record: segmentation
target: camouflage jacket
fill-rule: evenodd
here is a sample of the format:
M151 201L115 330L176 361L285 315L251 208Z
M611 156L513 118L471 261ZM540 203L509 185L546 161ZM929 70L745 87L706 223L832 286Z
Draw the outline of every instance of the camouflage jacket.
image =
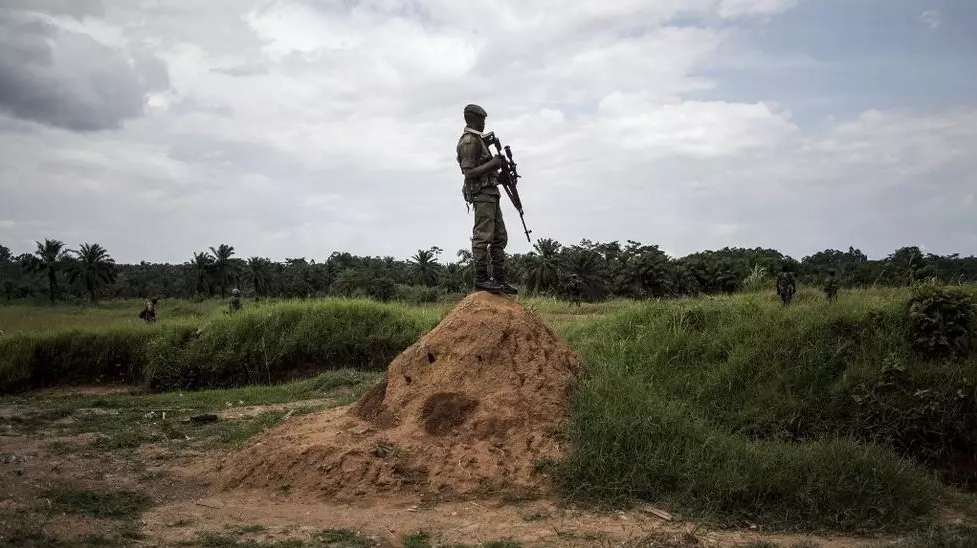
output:
M492 155L482 139L481 134L472 128L466 127L456 146L456 156L460 169L464 175L470 170L491 160ZM497 186L498 182L496 172L491 172L470 180L466 175L463 185L463 195L468 203L481 196L491 197L500 196Z
M838 278L829 276L825 278L824 291L828 293L833 293L837 292L839 285Z
M796 290L795 280L793 274L789 272L782 272L777 274L777 294L787 294L794 293Z

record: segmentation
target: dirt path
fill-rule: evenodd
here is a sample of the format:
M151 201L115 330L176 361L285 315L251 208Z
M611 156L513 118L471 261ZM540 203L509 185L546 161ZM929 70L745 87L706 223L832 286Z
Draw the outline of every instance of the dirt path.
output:
M741 546L755 540L763 540L787 547L806 539L824 548L866 546L880 539L786 535L769 535L752 532L696 530L694 523L667 521L643 510L599 514L566 507L550 499L511 504L497 499L480 499L429 505L408 497L366 500L354 505L279 496L263 491L211 494L203 498L160 505L143 516L146 533L152 538L167 542L189 541L202 531L218 533L239 524L259 524L266 529L258 538L267 541L295 538L301 539L323 529L349 528L385 546L402 546L401 538L425 530L435 546L452 543L476 544L489 541L512 540L527 547L560 546L571 547L636 545L652 536L671 543L658 546L701 546L724 547Z
M760 539L787 548L807 539L822 548L869 546L881 539L835 536L769 535L758 531L709 531L688 522L662 519L645 507L622 512L603 513L571 507L552 499L519 501L484 498L432 503L410 495L361 497L351 504L269 490L221 492L212 487L214 464L232 448L218 442L272 412L283 413L288 422L290 411L334 405L334 398L314 398L282 404L245 406L216 410L219 422L207 425L187 425L180 414L165 420L137 408L92 413L90 407L78 407L72 414L56 413L31 401L0 407L0 546L54 545L55 540L95 539L103 546L145 546L202 545L201 538L222 537L266 543L287 539L308 540L317 532L347 528L377 546L403 546L403 537L422 531L429 533L430 545L512 540L524 546L735 547Z

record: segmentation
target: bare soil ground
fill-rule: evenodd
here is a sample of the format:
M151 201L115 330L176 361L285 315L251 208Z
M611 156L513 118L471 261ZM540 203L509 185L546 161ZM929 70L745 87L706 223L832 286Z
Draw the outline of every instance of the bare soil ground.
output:
M200 410L170 408L165 419L157 404L123 406L114 391L100 398L98 388L84 388L82 397L71 397L69 391L51 391L2 403L0 413L0 546L412 546L477 545L494 541L496 546L746 546L761 540L773 546L870 546L883 539L834 536L777 535L757 530L715 531L678 518L664 519L645 506L622 511L603 511L573 506L551 496L520 500L485 494L438 500L408 493L371 493L343 503L314 493L266 489L222 490L215 485L215 464L262 427L300 420L302 414L348 400L368 387L341 388L326 396L270 405L233 405L214 410L217 422L200 424L183 422ZM344 413L349 405L331 412ZM277 420L262 419L273 413Z

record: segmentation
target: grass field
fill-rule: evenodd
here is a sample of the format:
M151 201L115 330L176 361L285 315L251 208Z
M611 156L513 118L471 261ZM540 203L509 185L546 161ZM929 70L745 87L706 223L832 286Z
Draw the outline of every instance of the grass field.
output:
M865 546L977 546L977 533L966 524L976 515L974 497L959 486L973 481L977 464L977 358L925 358L913 341L916 325L906 312L910 289L845 291L836 303L827 303L818 291L802 290L787 309L770 292L672 301L586 303L580 306L546 299L520 298L520 302L552 326L580 354L587 372L573 399L572 450L565 461L552 464L566 500L615 511L638 502L655 504L711 527L749 529L759 523L764 530L795 534L890 535ZM230 317L221 302L162 302L155 325L137 319L142 302L108 302L96 308L0 306L0 392L0 421L55 456L82 449L92 462L111 457L134 467L135 489L116 489L106 503L95 491L63 487L32 495L115 523L101 539L122 545L135 540L134 521L149 503L134 493L157 488L138 452L163 445L174 459L201 452L226 450L288 414L309 412L353 401L377 380L389 359L437 322L453 302L418 307L353 300L245 303L245 310ZM369 546L357 533L336 529L287 546ZM271 539L227 531L192 541L207 546L275 545ZM182 421L194 413L250 409L243 418L190 427ZM55 545L55 534L27 527L5 537ZM122 385L127 393L73 393L57 386ZM647 538L632 546L697 546L693 540ZM419 532L401 538L404 545L425 546L434 542ZM753 546L819 546L794 539ZM962 294L977 295L977 287L962 287ZM947 525L948 512L964 523Z

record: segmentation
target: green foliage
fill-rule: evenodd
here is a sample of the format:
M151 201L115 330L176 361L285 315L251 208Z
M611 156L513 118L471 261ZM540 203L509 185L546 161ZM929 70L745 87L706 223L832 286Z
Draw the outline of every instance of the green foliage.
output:
M389 361L433 325L398 307L367 301L334 300L315 303L285 303L242 312L221 321L213 321L200 329L191 332L185 329L165 330L149 346L149 359L145 379L151 389L222 387L279 381L295 371L332 369L350 367L368 370L382 370Z
M745 291L752 292L758 291L765 288L768 275L767 269L757 263L752 269L744 281L743 288Z
M392 299L412 305L433 303L438 301L441 293L437 288L412 285L396 285Z
M84 244L73 254L67 251L62 241L46 239L32 252L15 256L9 249L0 245L0 292L8 299L79 301L86 298L96 304L101 297L144 299L152 295L203 301L208 298L224 297L228 288L238 287L245 296L260 298L367 297L380 301L433 302L430 298L420 300L405 294L404 286L429 290L439 297L471 288L471 250L463 248L456 253L457 261L438 262L443 250L437 247L421 249L407 260L384 257L357 256L338 250L322 261L297 257L278 262L258 256L238 259L234 246L223 243L202 252L193 252L183 264L114 264L106 249L96 243ZM821 285L828 270L837 270L839 287L904 287L929 276L956 283L977 281L977 257L925 255L917 246L903 246L881 260L871 260L858 249L819 251L798 261L774 249L729 247L692 253L683 257L671 257L656 245L632 241L593 242L585 239L578 244L565 245L552 239L540 238L529 253L509 253L507 263L508 277L521 286L523 295L556 296L565 300L639 299L724 294L740 291L772 290L766 280L784 264L790 265L800 285Z
M382 304L370 301L337 299L311 303L291 302L246 309L234 315L216 314L201 322L179 321L161 325L117 325L91 329L71 329L48 332L17 334L0 338L0 394L57 384L109 382L131 383L144 382L152 389L224 387L273 382L318 371L351 367L367 370L379 370L437 321L436 313L413 312L401 306Z
M133 383L141 380L142 370L147 362L145 347L154 335L152 329L120 326L109 329L95 330L70 329L45 333L34 333L0 337L0 393L50 386L57 384L67 385L83 383Z
M977 448L977 394L970 379L977 379L977 363L972 359L936 368L917 358L905 336L909 320L902 302L868 293L828 307L823 300L803 300L785 310L771 298L747 295L687 302L636 303L613 315L567 329L567 339L580 353L588 372L574 400L574 420L570 431L572 452L560 469L561 484L572 493L615 499L669 500L678 506L739 524L747 519L788 526L792 523L847 529L868 529L907 525L930 517L940 491L932 469L945 471L950 478L964 482L974 471L957 465Z
M969 355L973 341L974 327L975 301L972 296L958 289L946 287L932 281L914 285L908 305L909 327L913 350L928 359L965 358Z

